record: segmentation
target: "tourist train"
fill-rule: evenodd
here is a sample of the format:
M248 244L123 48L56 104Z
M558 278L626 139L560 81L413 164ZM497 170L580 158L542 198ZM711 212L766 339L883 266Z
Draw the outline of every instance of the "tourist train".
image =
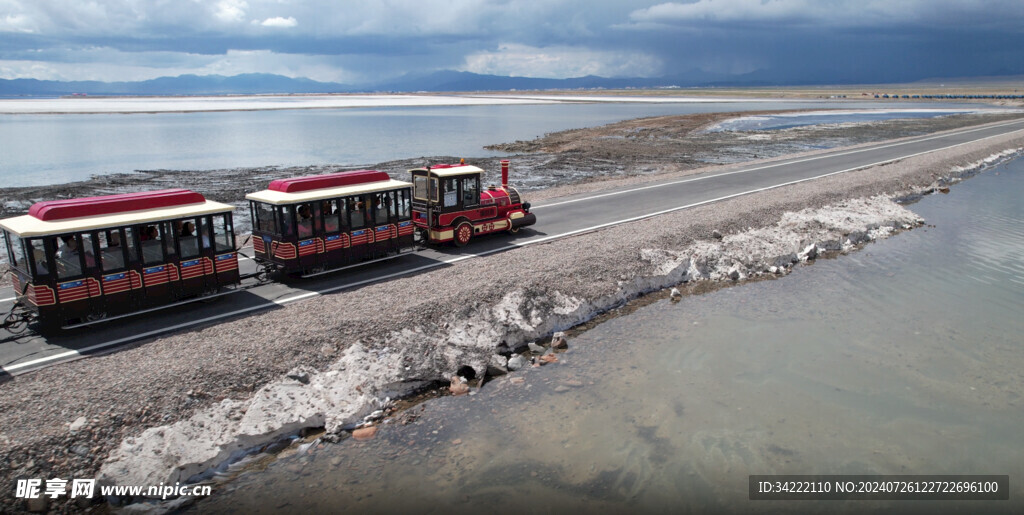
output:
M253 260L259 265L253 273L241 275L232 217L234 206L209 200L193 190L176 189L34 203L26 215L0 220L16 301L3 326L14 333L36 320L42 329L77 327L233 292L246 279L267 280L281 275L312 276L414 251L426 244L466 245L473 237L496 232L514 232L537 221L517 190L508 184L508 160L502 160L502 184L482 188L483 170L463 162L409 170L411 182L396 180L381 171L364 170L273 180L266 190L246 194L252 226Z

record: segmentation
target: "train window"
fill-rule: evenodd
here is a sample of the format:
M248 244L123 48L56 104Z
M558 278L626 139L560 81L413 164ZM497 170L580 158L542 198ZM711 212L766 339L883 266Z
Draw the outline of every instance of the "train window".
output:
M438 181L435 177L430 179L432 185L431 196L431 200L435 203L439 201L439 192Z
M339 201L335 199L336 200L326 200L321 202L321 210L324 221L325 232L331 233L339 231L341 227L341 218L339 208Z
M289 236L295 234L294 225L294 206L277 206L276 211L277 212L278 226L280 229L279 235Z
M461 190L463 207L479 205L480 199L479 176L462 178L461 183Z
M214 243L216 252L235 251L235 246L234 235L230 216L229 214L213 215Z
M374 223L374 209L376 202L375 195L361 195L359 198L363 208L363 214L365 218L364 224L368 225Z
M11 267L18 269L27 274L28 272L26 256L22 247L20 238L13 236L5 229L4 236L7 250L8 262Z
M171 256L176 255L175 244L176 235L180 230L179 224L173 224L170 222L161 222L160 227L161 235L165 250L165 255L168 260L172 260Z
M386 224L389 218L389 214L392 204L389 193L383 193L377 194L372 197L374 202L375 224Z
M311 203L303 203L305 204L300 204L296 207L298 236L301 238L307 238L313 235L313 213Z
M449 178L444 180L444 207L449 207L456 206L458 202L457 179Z
M405 221L411 219L411 214L410 189L401 189L396 192L397 196L397 203L396 203L398 219L400 221Z
M164 259L162 241L163 243L163 237L159 226L164 224L151 225L141 226L140 233L142 262L147 265L163 263ZM163 233L167 233L166 229Z
M96 267L96 249L94 246L94 233L81 233L81 244L82 254L85 259L85 267L91 269Z
M45 243L43 239L30 239L26 250L28 253L37 278L47 276L50 268L47 259L47 254L45 250Z
M353 229L358 229L365 226L366 206L360 197L350 197L346 199L346 213L349 218L349 226Z
M211 217L209 216L198 218L199 222L199 227L197 231L197 236L199 239L201 244L201 248L203 251L212 249L211 240L212 231L211 226Z
M125 233L125 237L122 242L122 245L126 247L128 260L136 262L140 261L137 250L136 231L133 227L124 228Z
M119 270L125 268L124 246L120 243L122 242L120 230L116 230L101 231L98 236L98 240L100 245L100 262L102 270L106 272Z
M72 234L68 235L60 236L57 240L58 249L55 255L56 259L58 279L66 279L82 275L82 248L81 243L77 235Z
M274 220L273 206L269 204L260 202L252 202L253 208L256 218L256 224L257 230L274 235L280 235Z
M178 232L178 241L181 259L187 259L197 257L200 251L199 238L195 219L182 220Z
M414 194L416 199L422 200L426 201L428 197L427 186L427 177L423 175L413 175Z

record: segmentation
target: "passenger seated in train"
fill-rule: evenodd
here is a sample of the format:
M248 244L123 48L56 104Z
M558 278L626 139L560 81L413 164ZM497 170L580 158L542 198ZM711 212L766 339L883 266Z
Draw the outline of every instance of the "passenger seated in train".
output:
M179 232L179 241L182 258L190 257L194 257L199 254L199 249L196 236L195 235L195 224L189 220L183 223Z
M81 274L81 265L79 259L79 251L77 238L74 236L61 236L63 243L58 250L56 256L62 277L69 277ZM84 255L87 267L93 267L95 263L94 257L91 252L86 251Z
M339 230L339 213L333 201L323 201L321 207L325 221L325 232L335 232Z
M77 240L72 236L61 236L62 243L57 250L56 257L66 259L71 253L77 253Z
M311 210L309 204L303 204L298 207L298 236L301 238L311 236L313 232L313 223Z
M151 264L163 262L163 254L160 245L160 239L159 230L154 226L150 225L145 227L142 231L141 236L142 242L143 260L145 264Z

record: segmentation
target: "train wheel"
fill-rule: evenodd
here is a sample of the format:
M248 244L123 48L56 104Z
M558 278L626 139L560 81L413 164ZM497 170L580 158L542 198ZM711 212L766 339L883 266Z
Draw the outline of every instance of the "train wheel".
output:
M507 231L511 234L515 234L519 232L520 228L521 227L510 227Z
M465 246L471 239L473 232L473 226L468 222L463 222L455 229L454 242L455 246L460 247Z

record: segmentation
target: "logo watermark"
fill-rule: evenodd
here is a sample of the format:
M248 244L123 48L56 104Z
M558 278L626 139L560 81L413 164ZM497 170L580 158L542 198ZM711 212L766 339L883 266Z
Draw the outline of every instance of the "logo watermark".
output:
M68 480L60 478L50 479L17 479L15 497L21 499L37 499L47 497L54 500L66 495L69 499L84 498L92 498L96 492L96 479L76 479ZM211 495L213 488L209 485L182 485L178 483L172 485L162 483L158 485L142 486L114 485L99 485L99 496L104 497L113 496L122 497L127 496L165 499L183 497L203 497Z

